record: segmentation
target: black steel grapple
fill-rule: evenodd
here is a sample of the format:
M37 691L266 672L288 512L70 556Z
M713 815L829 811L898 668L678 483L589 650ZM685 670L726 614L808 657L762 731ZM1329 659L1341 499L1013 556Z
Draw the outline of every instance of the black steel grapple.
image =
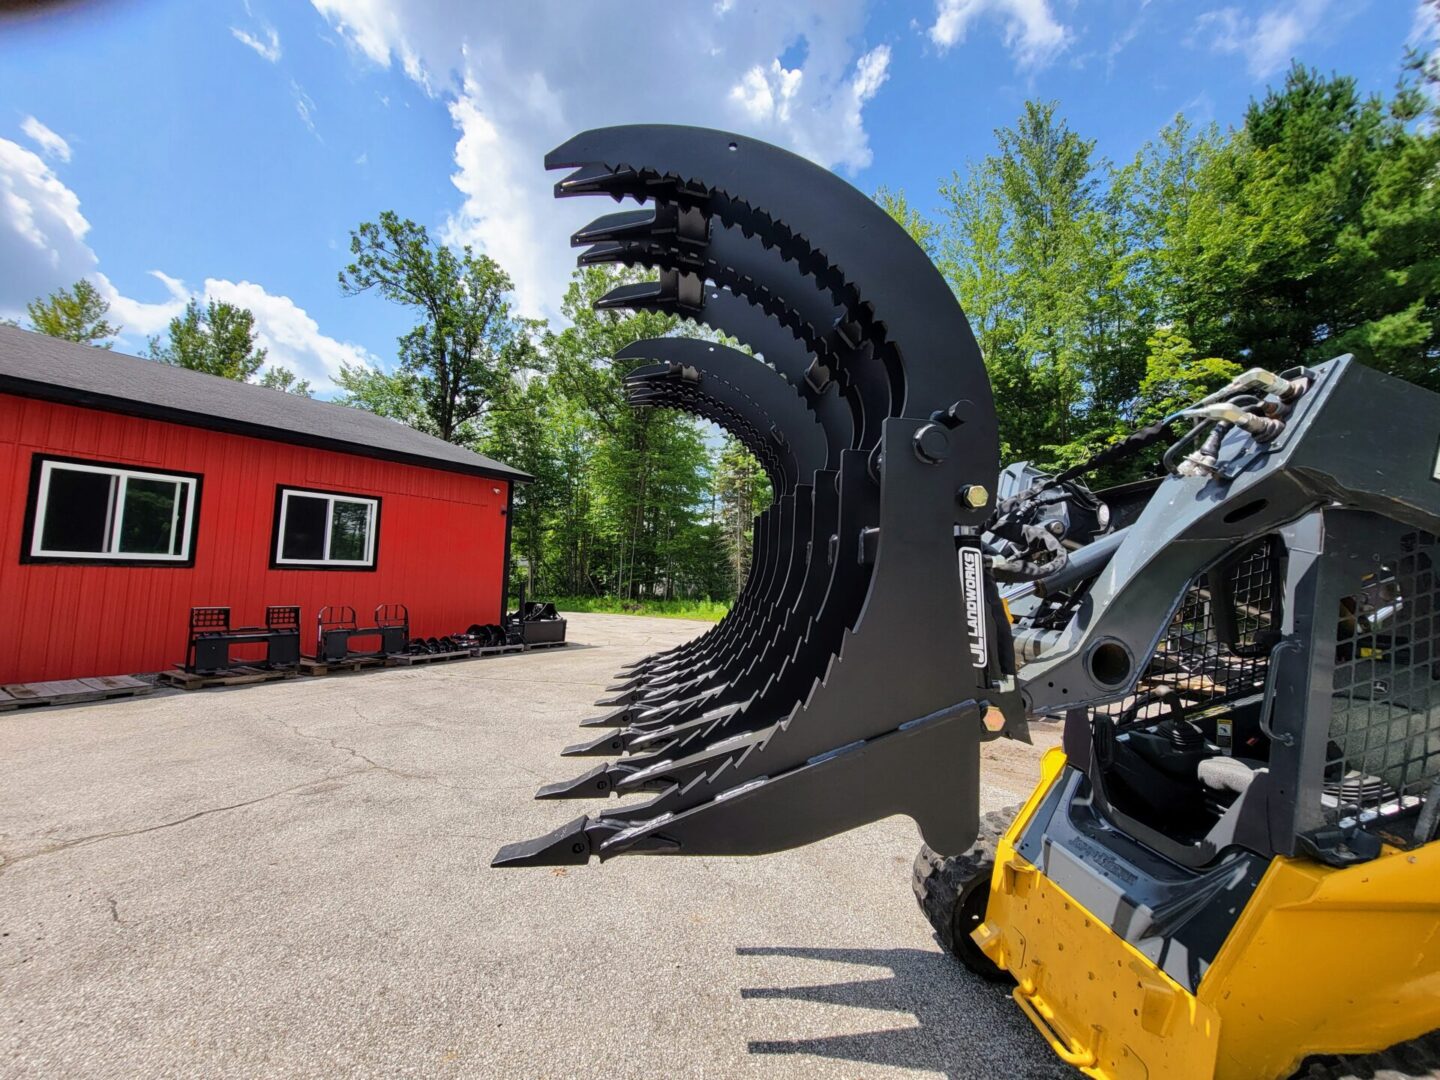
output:
M999 467L996 422L987 378L972 333L951 291L920 248L879 206L829 172L786 151L740 136L690 127L628 126L586 132L547 155L546 166L575 170L556 185L557 196L601 195L641 203L643 209L604 216L575 234L581 265L621 264L658 269L658 280L614 289L598 308L669 311L737 340L754 355L706 340L675 338L637 342L621 356L656 361L631 373L625 388L632 406L674 408L713 420L751 450L769 474L777 499L756 522L752 571L732 611L714 628L686 645L633 664L591 725L607 733L567 751L571 756L618 755L572 781L546 786L540 798L576 798L652 791L652 798L618 804L498 853L496 866L577 863L624 853L751 854L791 848L895 813L911 816L936 850L961 851L977 832L978 743L998 733L992 707L1013 715L1016 696L998 661L979 545Z

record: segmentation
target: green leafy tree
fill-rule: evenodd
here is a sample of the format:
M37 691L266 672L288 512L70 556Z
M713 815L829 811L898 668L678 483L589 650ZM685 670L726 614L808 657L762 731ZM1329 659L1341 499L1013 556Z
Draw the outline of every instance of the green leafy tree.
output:
M1000 417L1003 448L1007 457L1030 457L1057 464L1084 455L1091 442L1091 429L1105 425L1118 402L1129 400L1143 372L1143 335L1134 324L1137 301L1120 204L1104 187L1108 167L1094 158L1094 142L1082 138L1059 116L1055 104L1031 101L1013 126L996 131L997 152L940 187L944 206L939 232L939 265L966 310L987 365Z
M721 527L727 562L732 574L732 589L737 590L743 585L751 566L754 537L753 527L756 517L768 507L773 496L770 483L759 462L734 437L727 437L718 454L713 486L718 503L718 517Z
M410 371L387 372L364 364L350 364L342 360L336 382L341 391L337 398L340 403L376 413L438 437L439 432L426 405L419 377Z
M523 570L522 581L528 595L535 596L545 570L551 524L559 512L566 493L564 463L554 431L564 421L565 403L549 389L544 376L536 373L508 399L506 407L491 411L489 429L480 446L483 451L533 476L531 482L515 486L511 523L515 570Z
M170 320L165 337L150 337L146 355L157 361L241 382L252 382L308 397L312 392L310 384L278 364L262 372L268 351L257 344L253 312L224 301L209 300L203 307L197 299L191 299L182 314Z
M1158 422L1220 388L1242 371L1241 365L1235 361L1212 357L1198 357L1193 346L1183 335L1171 328L1159 328L1149 337L1146 371L1133 406L1133 419L1137 426Z
M256 344L253 314L246 309L222 301L210 300L203 308L198 300L191 299L182 314L169 321L166 337L151 337L148 343L148 357L165 363L238 381L248 381L258 373L264 364L268 351Z
M1360 95L1352 78L1322 75L1297 65L1288 72L1283 86L1250 105L1244 123L1204 165L1183 241L1200 283L1187 329L1199 350L1217 355L1238 355L1274 370L1351 351L1366 363L1432 388L1440 388L1437 347L1440 324L1440 192L1433 180L1440 168L1440 136L1415 125L1411 100L1403 90L1390 102Z
M278 366L272 366L263 372L259 380L259 385L305 397L313 397L313 388L310 382L299 377L290 369Z
M424 227L386 210L376 222L363 222L351 235L352 262L338 274L341 289L347 296L371 291L413 310L418 322L399 341L399 366L394 374L351 370L340 378L345 402L373 408L408 422L423 416L425 428L446 441L469 444L481 436L486 411L510 390L514 374L535 360L528 338L533 326L515 315L510 302L511 280L494 260L467 247L458 253L431 239Z
M108 349L113 346L113 339L120 329L108 321L109 304L88 280L82 279L68 288L56 290L46 297L33 300L27 304L27 314L35 332L67 340Z
M706 431L691 417L667 410L634 409L624 400L624 376L640 361L615 361L616 353L637 339L666 336L677 329L677 319L662 314L596 311L593 302L619 284L644 278L643 273L606 268L577 270L561 308L570 325L544 336L548 392L568 402L557 451L564 487L549 548L567 561L564 579L586 593L613 595L628 600L716 595L713 589L730 590L719 532L707 518L711 482Z
M883 186L874 194L875 201L898 223L903 227L915 242L933 258L937 253L940 241L940 230L938 225L926 217L910 204L903 190L891 191Z

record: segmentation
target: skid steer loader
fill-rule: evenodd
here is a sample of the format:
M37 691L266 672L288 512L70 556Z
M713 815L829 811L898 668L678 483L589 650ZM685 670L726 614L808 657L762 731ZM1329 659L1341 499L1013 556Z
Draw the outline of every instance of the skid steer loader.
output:
M999 474L996 419L982 359L956 299L924 254L879 207L830 173L780 149L736 135L687 127L627 126L584 132L547 156L559 196L604 195L641 206L602 217L574 235L581 265L620 264L658 270L657 280L616 288L599 307L670 312L750 347L750 354L700 337L637 341L623 352L631 405L689 411L733 432L768 471L776 499L755 523L752 572L728 617L690 643L629 665L570 756L607 759L572 780L542 788L542 799L649 797L609 803L545 836L504 847L495 866L572 865L623 854L760 854L796 847L893 814L914 818L925 845L916 861L916 892L941 941L977 972L1014 983L1013 997L1061 1058L1093 1077L1286 1077L1309 1055L1433 1049L1422 1037L1440 1024L1440 398L1341 358L1279 374L1256 370L1160 425L1135 433L1123 450L1170 443L1161 479L1095 494L1074 471L1049 479L1021 464ZM1035 715L1064 718L1063 746L1045 755L1034 795L1008 818L979 816L979 744L1003 736L1024 740Z

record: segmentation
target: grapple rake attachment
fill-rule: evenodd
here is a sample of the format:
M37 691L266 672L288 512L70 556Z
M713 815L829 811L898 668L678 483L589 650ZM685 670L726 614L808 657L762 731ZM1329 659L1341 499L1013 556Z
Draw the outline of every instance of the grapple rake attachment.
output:
M896 813L914 817L931 848L955 853L972 843L978 822L978 743L999 733L985 718L993 706L1011 714L1017 698L1000 668L978 544L996 477L998 444L988 381L967 322L942 278L900 226L861 192L800 157L742 136L688 127L628 126L585 132L548 155L547 167L574 170L556 185L557 196L607 195L642 207L604 216L574 235L582 265L613 263L654 268L659 280L616 288L597 307L670 311L736 339L755 355L692 337L637 342L618 357L655 361L632 372L625 387L632 407L677 409L710 419L751 449L771 478L777 499L756 521L752 571L731 613L706 635L628 666L606 703L619 711L587 723L615 729L566 753L616 756L579 777L541 790L542 799L650 792L650 799L615 803L531 841L505 846L495 865L554 865L625 853L756 854L798 846Z

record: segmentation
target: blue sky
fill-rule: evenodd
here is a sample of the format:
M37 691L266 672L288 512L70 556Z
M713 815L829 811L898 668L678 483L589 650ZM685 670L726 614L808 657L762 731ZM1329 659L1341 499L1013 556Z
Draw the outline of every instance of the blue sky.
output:
M496 257L516 281L518 304L528 313L555 317L572 260L567 233L600 211L587 200L552 201L542 153L574 132L601 124L655 121L730 128L790 146L869 190L902 187L921 208L934 207L937 181L991 150L994 128L1013 121L1026 97L1057 99L1071 124L1114 160L1126 160L1175 113L1237 124L1248 101L1282 76L1291 59L1355 76L1365 90L1390 90L1406 43L1433 41L1435 29L1414 0L844 0L597 4L534 0L523 4L445 0L110 0L0 25L0 314L17 315L27 299L86 275L110 297L123 348L135 351L195 294L250 306L273 358L311 379L324 394L340 362L389 364L407 316L377 297L342 298L336 283L353 226L391 208L453 243L468 242Z

